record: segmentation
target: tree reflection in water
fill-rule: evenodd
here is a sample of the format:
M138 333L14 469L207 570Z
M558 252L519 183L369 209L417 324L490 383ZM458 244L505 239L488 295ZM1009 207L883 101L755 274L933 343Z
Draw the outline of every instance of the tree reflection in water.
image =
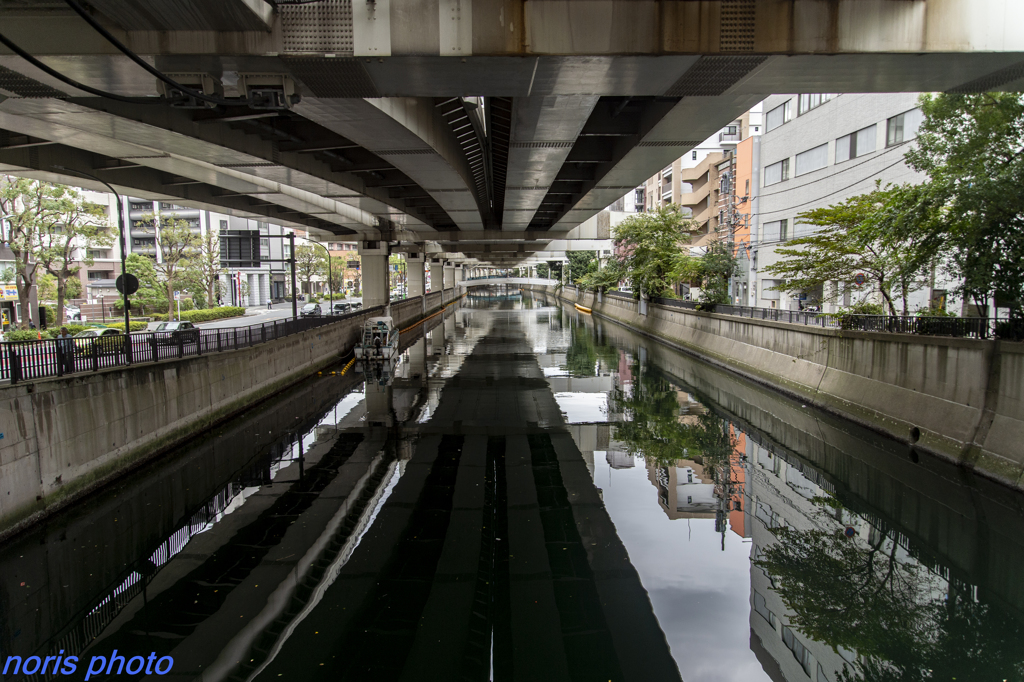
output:
M839 498L806 479L805 490L818 490L809 499L810 514L791 512L798 529L774 513L765 524L772 541L757 549L753 565L768 574L771 589L787 608L781 622L822 646L832 648L843 661L837 673L839 680L869 682L945 680L1024 681L1024 625L1009 609L986 601L984 590L957 577L956 570L928 558L932 551L918 547L897 529L869 514L859 514L846 507ZM623 349L595 340L595 334L580 324L574 327L566 362L573 376L593 376L602 368L614 367L620 377L608 400L625 419L615 424L614 437L630 455L644 459L649 466L674 467L681 459L697 462L713 477L717 496L728 496L730 469L739 466L753 473L736 442L743 431L708 407L714 404L651 365L625 354ZM813 680L833 680L819 668L805 670ZM802 477L801 467L791 467L789 475ZM745 508L750 515L755 507L748 498ZM758 479L747 493L757 495Z
M943 576L944 566L928 567L898 540L898 533L869 528L866 541L859 532L848 536L835 521L845 515L849 524L852 515L831 498L814 500L822 510L820 528L800 530L784 526L770 529L778 542L764 548L754 563L770 575L774 590L792 612L788 623L813 639L857 656L843 672L843 680L884 681L939 680L1024 680L1024 662L1021 647L1024 631L1019 622L1006 613L980 601L973 586Z

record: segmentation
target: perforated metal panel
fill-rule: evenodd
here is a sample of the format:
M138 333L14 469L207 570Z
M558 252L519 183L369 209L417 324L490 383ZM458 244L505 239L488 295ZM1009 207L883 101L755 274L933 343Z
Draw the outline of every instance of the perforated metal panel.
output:
M436 151L432 149L421 149L407 149L385 150L374 150L374 153L379 156L415 155L436 155Z
M67 98L69 95L5 67L0 66L0 89L25 98Z
M332 53L344 56L353 56L353 35L352 4L351 0L323 0L313 3L297 5L279 5L278 9L281 15L283 50L285 54L308 53Z
M666 91L665 95L674 97L697 96L721 96L734 84L767 58L763 56L703 56L695 64Z
M1002 86L1017 80L1024 79L1024 61L1002 69L977 79L968 82L946 91L952 93L963 94L980 93L998 89Z
M691 148L700 144L700 141L686 140L680 141L643 141L637 144L637 147L687 147Z
M755 22L755 0L721 0L720 48L721 52L751 52L754 48Z
M559 149L572 148L574 141L540 141L538 142L515 142L511 143L510 147L516 149Z
M367 98L380 97L379 93L362 64L355 58L326 58L318 57L300 58L292 57L287 59L293 76L302 82L316 97L331 98L343 98L350 97Z

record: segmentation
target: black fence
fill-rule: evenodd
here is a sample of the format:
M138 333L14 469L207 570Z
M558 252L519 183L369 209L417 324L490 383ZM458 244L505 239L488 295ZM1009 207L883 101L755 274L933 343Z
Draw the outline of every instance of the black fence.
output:
M84 338L52 339L0 343L0 380L9 379L12 384L20 381L65 375L141 363L156 362L245 348L341 321L379 314L381 307L340 315L317 317L293 318L244 327L220 328L201 328L164 332L141 332Z

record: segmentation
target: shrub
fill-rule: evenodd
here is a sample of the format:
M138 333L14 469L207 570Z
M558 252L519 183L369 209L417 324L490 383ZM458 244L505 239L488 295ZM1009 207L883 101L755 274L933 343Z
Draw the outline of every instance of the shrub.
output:
M168 317L165 313L154 313L149 316L153 321L167 321Z
M131 332L140 331L144 331L148 328L148 323L143 321L131 321ZM123 331L124 329L124 325L123 321L118 323L111 323L107 325L107 327L117 329Z
M853 315L886 315L887 311L882 304L865 301L861 301L841 312Z
M245 307L229 306L215 308L199 310L183 311L180 318L195 323L245 315Z
M39 336L38 330L27 330L14 329L5 333L5 341L30 341L37 340Z
M56 321L56 306L52 305L44 305L46 320L46 325L48 328L53 327Z

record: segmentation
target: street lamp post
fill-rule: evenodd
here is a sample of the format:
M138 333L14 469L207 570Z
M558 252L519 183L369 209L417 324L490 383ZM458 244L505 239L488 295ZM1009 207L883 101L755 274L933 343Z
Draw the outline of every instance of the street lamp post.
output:
M127 289L126 245L123 204L121 197L112 185L96 176L89 173L60 166L54 166L54 168L71 174L89 178L106 186L115 196L117 201L119 234L121 257L122 287L122 300L124 312L125 332L125 355L127 364L131 364L130 319L129 303Z

